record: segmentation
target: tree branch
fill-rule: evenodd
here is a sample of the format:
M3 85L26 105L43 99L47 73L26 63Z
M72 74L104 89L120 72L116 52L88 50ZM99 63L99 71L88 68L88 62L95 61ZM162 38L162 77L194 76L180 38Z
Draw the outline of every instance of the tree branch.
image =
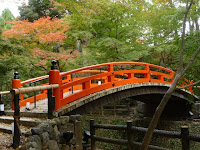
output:
M186 67L182 72L182 75L186 73L186 72L190 67L194 61L196 57L200 52L200 45L198 48L192 56Z
M196 85L200 83L200 80L196 82L185 86L183 87L177 87L177 89L183 89Z
M181 72L183 67L183 56L185 48L185 30L186 26L187 16L191 7L193 3L193 0L191 0L189 7L188 6L188 0L187 0L187 4L184 18L183 25L183 30L181 40L181 51L179 57L179 58L178 72Z

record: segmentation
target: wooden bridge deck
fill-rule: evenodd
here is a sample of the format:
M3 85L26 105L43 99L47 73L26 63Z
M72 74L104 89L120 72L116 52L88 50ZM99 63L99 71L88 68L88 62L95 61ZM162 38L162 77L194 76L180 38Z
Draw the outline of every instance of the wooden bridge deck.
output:
M37 113L47 113L48 111L48 99L46 98L44 99L43 99L36 101L36 108L34 108L34 103L31 103L30 106L30 110L27 110L26 107L22 107L20 108L20 112L24 112ZM63 94L63 96L64 98L72 94L72 92L67 92ZM76 90L78 91L73 91L73 93L79 92L81 90ZM69 102L68 106L72 105L74 102L70 103Z

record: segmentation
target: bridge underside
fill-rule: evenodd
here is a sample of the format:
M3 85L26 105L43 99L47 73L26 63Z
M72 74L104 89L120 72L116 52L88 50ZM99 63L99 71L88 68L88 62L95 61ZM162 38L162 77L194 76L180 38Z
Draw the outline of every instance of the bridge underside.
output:
M101 91L97 93L89 95L80 99L75 102L73 102L70 106L68 105L62 108L57 111L59 115L70 114L84 114L97 109L101 106L117 101L127 98L131 98L134 100L140 101L145 103L144 108L144 113L148 116L152 115L152 114L155 110L155 109L160 102L163 96L166 92L170 85L166 84L152 83L142 83L138 84L130 84L112 88L107 90ZM168 103L164 114L170 115L177 114L184 115L184 116L188 114L188 111L192 110L191 109L191 105L197 98L189 92L188 92L184 90L176 90L173 94Z

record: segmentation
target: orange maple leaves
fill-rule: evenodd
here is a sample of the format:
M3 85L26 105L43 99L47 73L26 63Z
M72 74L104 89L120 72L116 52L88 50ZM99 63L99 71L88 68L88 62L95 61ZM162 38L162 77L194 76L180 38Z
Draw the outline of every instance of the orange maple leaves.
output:
M56 53L48 51L43 50L38 48L34 48L33 50L32 48L32 53L34 57L39 58L39 63L36 65L41 66L43 66L45 68L47 67L46 64L49 60L61 60L65 63L67 63L68 58L69 59L72 59L73 57L72 55L68 55L63 53Z
M54 18L52 19L49 17L45 17L47 18L41 18L32 22L28 22L28 20L19 21L15 21L9 22L9 23L13 24L12 29L8 29L4 31L3 36L7 38L11 38L14 37L18 39L31 38L31 40L38 41L40 42L38 43L56 43L63 44L63 39L67 38L66 37L65 33L68 29L68 25L61 22L61 19Z

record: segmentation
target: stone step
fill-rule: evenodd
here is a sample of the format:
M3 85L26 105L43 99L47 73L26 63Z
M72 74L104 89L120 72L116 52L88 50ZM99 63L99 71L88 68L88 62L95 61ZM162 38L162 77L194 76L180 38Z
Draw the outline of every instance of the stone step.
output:
M22 112L20 110L20 115L21 117L25 117L40 118L47 118L48 114L45 112L27 112L29 111L24 112L26 111ZM14 116L14 111L12 110L5 110L6 117L7 116Z
M11 134L12 134L12 129L11 124L4 123L0 123L0 132ZM28 128L24 126L20 125L20 127L22 134L26 137L30 136L31 135L30 128Z
M39 123L47 121L45 120L47 119L32 118L24 117L20 117L20 124L24 126L31 127L37 126ZM0 123L4 123L11 124L13 121L14 123L14 119L13 116L0 116Z

